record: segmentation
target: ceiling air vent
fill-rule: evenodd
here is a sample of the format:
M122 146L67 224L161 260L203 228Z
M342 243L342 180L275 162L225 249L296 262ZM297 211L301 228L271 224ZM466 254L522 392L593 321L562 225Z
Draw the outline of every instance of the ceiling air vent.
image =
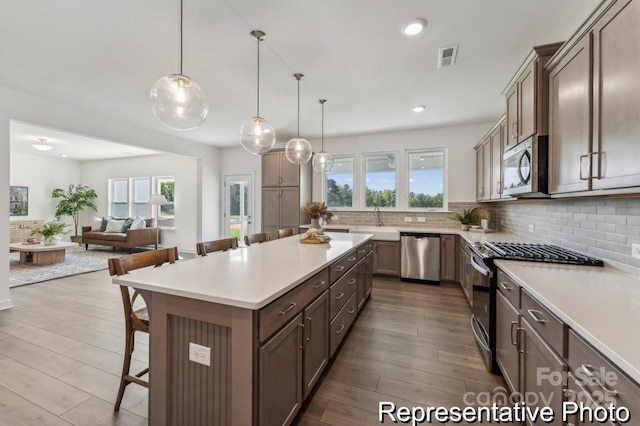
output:
M445 46L439 49L438 64L438 68L442 68L451 66L455 64L456 57L457 53L458 45Z

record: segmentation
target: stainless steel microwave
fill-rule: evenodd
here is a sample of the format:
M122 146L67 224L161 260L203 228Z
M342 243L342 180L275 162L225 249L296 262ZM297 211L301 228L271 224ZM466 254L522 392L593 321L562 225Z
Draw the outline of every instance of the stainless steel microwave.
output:
M509 195L516 197L550 197L547 193L548 189L548 161L547 157L548 151L548 140L546 136L538 136L534 135L503 154L503 193Z

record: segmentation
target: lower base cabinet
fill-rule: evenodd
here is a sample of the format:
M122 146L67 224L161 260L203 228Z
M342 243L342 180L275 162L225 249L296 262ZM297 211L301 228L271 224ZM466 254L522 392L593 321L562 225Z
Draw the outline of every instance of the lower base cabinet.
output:
M400 258L400 241L373 241L373 273L400 277L401 270L400 269L401 265Z
M325 291L320 297L305 309L304 314L303 371L304 388L303 391L303 398L305 400L317 382L328 363L329 357L329 292Z
M279 332L262 346L259 350L259 412L260 424L269 425L281 425L290 424L299 410L303 400L303 394L302 390L303 384L302 370L303 362L303 325L302 321L303 317L301 312Z
M520 371L519 352L517 346L517 334L520 323L520 316L519 311L515 309L502 293L499 290L496 295L496 361L503 374L505 380L508 386L512 391L516 391L520 389Z

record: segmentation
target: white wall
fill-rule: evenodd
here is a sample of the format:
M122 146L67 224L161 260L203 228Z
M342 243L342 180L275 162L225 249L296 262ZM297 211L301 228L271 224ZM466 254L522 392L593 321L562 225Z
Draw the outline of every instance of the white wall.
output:
M0 86L0 210L9 211L10 162L10 119L130 145L145 147L169 153L174 153L189 156L198 159L197 171L198 175L197 198L201 200L201 205L197 212L197 227L203 239L215 238L220 232L220 149L198 143L169 134L140 127L135 124L117 119L110 115L53 101ZM0 251L0 310L11 306L9 290L8 270L9 266L8 251ZM9 242L9 215L0 215L0 241Z
M175 230L162 230L162 246L168 247L177 246L180 251L195 252L195 245L200 237L198 230L198 197L197 193L198 183L198 160L189 157L171 154L95 161L82 161L82 183L95 189L98 194L96 205L98 209L97 213L90 211L84 213L81 222L86 225L91 223L91 219L94 215L99 216L108 215L108 179L115 178L175 176Z
M331 154L356 154L354 161L354 173L361 173L361 153L368 152L398 152L397 163L398 170L406 171L406 161L405 150L410 150L428 148L446 148L448 153L447 165L448 169L447 178L448 202L475 202L475 158L473 147L491 127L494 123L488 122L477 124L434 128L408 131L381 133L331 138L325 138L324 143L325 151ZM321 174L313 172L313 200L320 200L322 196ZM315 152L320 151L320 140L310 140ZM398 192L402 189L399 175Z
M15 153L10 154L10 184L16 186L28 186L29 195L28 216L12 216L9 220L42 220L47 221L55 219L54 214L58 202L51 197L52 190L56 188L67 189L68 185L81 183L81 163L78 161L48 157L36 154L32 155ZM69 235L73 235L73 220L69 217L65 217L60 220L72 226L67 228Z

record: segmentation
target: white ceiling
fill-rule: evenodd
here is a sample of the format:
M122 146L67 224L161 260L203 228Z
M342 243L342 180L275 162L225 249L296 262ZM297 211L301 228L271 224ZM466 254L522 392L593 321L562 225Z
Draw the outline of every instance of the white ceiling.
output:
M320 97L329 99L325 107L325 137L496 120L505 111L502 91L533 45L566 40L588 16L600 0L265 0L184 0L184 73L199 83L210 100L210 115L200 128L182 134L164 127L150 111L149 90L158 77L179 72L179 0L113 0L109 1L33 0L4 2L0 22L0 85L114 115L138 125L217 146L238 145L238 128L243 121L256 113L256 43L248 34L253 28L267 32L267 40L261 44L261 115L273 124L282 143L296 134L296 83L291 74L298 72L306 75L301 84L301 136L311 138L320 135ZM457 63L453 68L437 69L438 48L459 43ZM429 22L424 33L411 39L401 34L399 29L412 18L424 18ZM426 111L414 114L410 107L425 104Z

